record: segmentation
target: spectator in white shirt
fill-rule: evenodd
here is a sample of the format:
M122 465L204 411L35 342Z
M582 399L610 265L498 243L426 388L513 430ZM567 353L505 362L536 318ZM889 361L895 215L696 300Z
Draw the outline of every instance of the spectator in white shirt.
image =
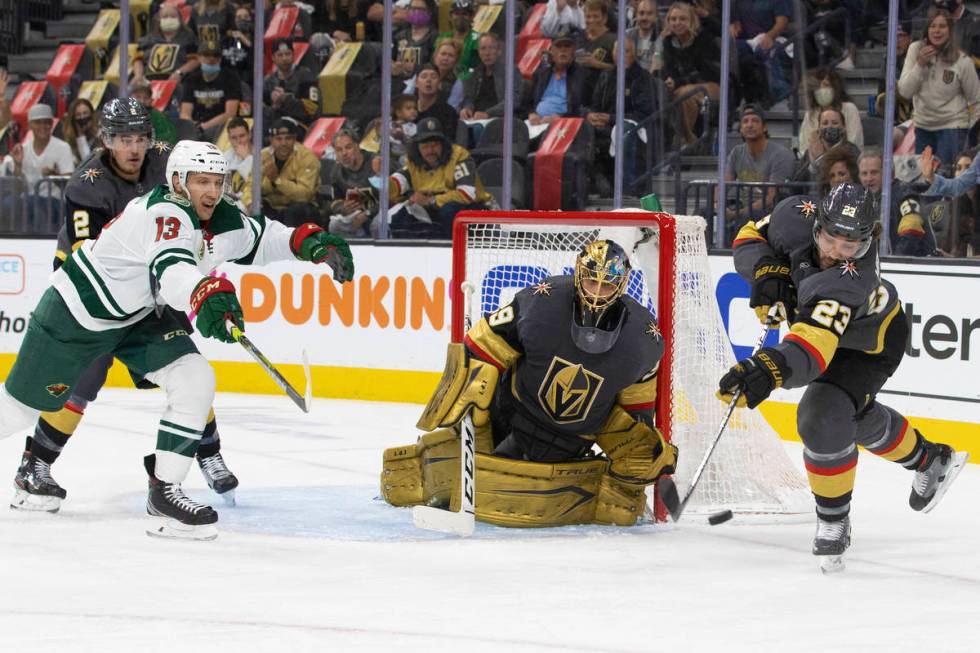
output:
M26 137L24 142L13 147L0 166L3 175L24 178L28 193L28 217L33 220L47 219L52 223L61 218L61 189L54 183L42 184L36 189L37 182L45 177L70 175L74 170L74 162L72 150L66 142L52 135L53 125L53 113L50 106L37 103L28 112L29 127L32 133Z
M546 10L541 22L542 33L549 38L553 38L563 26L585 31L585 17L583 8L584 0L548 0Z
M230 194L236 199L240 199L244 185L252 171L253 159L253 153L252 140L248 123L242 117L236 117L229 120L227 132L231 147L223 152L231 175L231 189Z

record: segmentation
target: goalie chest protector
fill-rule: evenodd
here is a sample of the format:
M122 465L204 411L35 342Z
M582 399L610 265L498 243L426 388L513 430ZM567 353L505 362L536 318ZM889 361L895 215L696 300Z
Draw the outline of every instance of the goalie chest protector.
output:
M592 354L579 349L574 343L571 332L576 293L571 275L549 278L520 292L515 298L517 321L516 330L523 354L518 360L510 381L513 394L530 414L550 430L573 435L591 434L599 430L616 401L619 392L650 375L663 355L664 343L652 313L633 299L625 295L619 299L625 312L621 331L614 345L604 353Z

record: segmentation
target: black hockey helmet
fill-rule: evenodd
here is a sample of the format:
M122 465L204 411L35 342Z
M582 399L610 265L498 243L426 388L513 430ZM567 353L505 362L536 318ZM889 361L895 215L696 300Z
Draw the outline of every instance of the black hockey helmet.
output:
M862 245L853 259L858 259L866 254L878 232L878 206L869 190L856 183L846 182L834 187L820 202L817 217L813 226L815 240L821 231L833 236L846 238L855 241L859 241Z
M116 98L108 102L102 109L101 124L101 133L104 139L108 140L113 136L121 134L145 134L153 139L153 127L148 110L138 101L132 97Z

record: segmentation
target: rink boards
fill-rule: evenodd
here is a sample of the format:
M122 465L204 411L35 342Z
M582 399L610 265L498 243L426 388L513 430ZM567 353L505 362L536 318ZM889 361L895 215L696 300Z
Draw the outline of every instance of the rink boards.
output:
M356 279L340 287L332 281L327 271L298 261L257 268L228 265L220 271L238 287L250 338L299 387L304 383L299 363L304 347L310 356L315 396L424 403L439 377L449 336L451 248L447 247L413 247L386 245L355 245ZM975 460L980 459L980 266L887 261L882 266L884 274L896 285L913 331L904 361L879 398L910 416L917 426L952 444L972 450ZM0 239L0 373L5 374L12 364L31 311L48 285L54 248L53 240ZM712 256L710 262L720 311L737 355L746 355L759 331L754 314L748 307L749 287L734 273L730 256ZM239 347L195 337L202 351L214 363L220 391L280 392ZM778 391L762 411L784 438L796 439L795 407L800 391ZM117 364L110 377L109 385L132 386L128 375Z

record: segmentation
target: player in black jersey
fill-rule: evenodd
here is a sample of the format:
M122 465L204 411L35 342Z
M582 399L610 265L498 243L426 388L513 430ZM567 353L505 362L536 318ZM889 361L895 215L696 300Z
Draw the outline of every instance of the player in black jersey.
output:
M859 446L915 472L909 503L914 510L927 512L934 508L966 461L967 454L928 440L898 412L875 401L877 394L903 358L909 330L895 286L881 278L877 242L880 230L876 203L865 188L847 182L832 189L824 199L798 195L781 201L769 216L743 226L734 243L735 264L739 274L752 284L751 304L763 318L774 304L790 322L790 334L780 343L738 363L720 381L720 396L728 401L738 389L749 408L759 405L775 388L807 387L798 407L798 429L803 441L805 466L816 501L818 525L813 551L818 556L841 556L850 542L849 512Z
M130 201L165 183L165 171L170 144L153 140L152 122L145 108L133 98L113 99L102 109L101 136L104 147L97 149L76 169L65 190L65 222L59 233L54 268L58 268L72 251L88 239L98 238L104 226L119 214ZM55 412L42 412L32 437L28 436L24 454L14 480L15 492L10 507L24 510L56 512L67 493L52 477L50 469L81 420L88 403L94 401L103 385L112 362L111 355L96 360L79 381L63 409ZM227 467L220 452L220 441L214 416L212 411L197 453L198 462L209 486L232 503L238 480ZM172 311L188 333L194 332L187 316L177 311ZM153 387L141 379L133 378L137 386Z
M612 241L599 240L587 245L577 257L574 276L552 276L518 292L513 301L481 319L466 335L464 343L451 345L445 375L417 426L428 431L417 444L385 451L382 493L394 505L447 503L457 496L459 443L457 424L470 410L476 432L476 518L503 526L549 526L590 522L633 525L643 512L646 487L664 473L672 473L676 460L676 447L665 442L653 423L658 366L665 346L652 313L625 293L630 270L629 259L621 247ZM598 444L606 457L595 457L593 445Z

